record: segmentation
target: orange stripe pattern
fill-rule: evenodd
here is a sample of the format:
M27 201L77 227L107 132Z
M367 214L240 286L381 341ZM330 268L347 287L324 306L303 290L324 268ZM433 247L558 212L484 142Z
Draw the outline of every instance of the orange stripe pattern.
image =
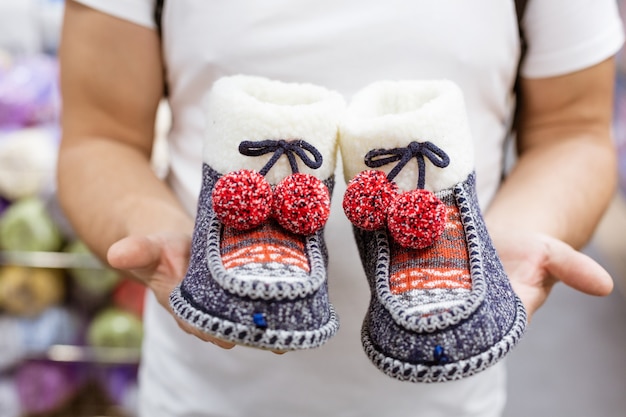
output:
M430 290L435 289L458 290L470 290L472 286L465 235L458 208L455 203L452 196L448 198L442 198L447 207L447 221L443 234L432 246L421 249L404 248L395 242L391 241L391 254L392 258L390 276L390 288L392 293L399 294L414 290Z
M304 251L305 245L303 237L291 233L280 227L274 221L270 221L257 228L245 231L240 231L230 227L223 227L221 246L222 261L225 268L230 269L248 265L279 264L295 266L307 273L311 272L307 256Z

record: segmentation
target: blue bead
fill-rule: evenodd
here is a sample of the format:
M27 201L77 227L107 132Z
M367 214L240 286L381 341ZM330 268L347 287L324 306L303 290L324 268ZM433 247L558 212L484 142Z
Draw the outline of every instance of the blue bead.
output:
M268 326L266 319L263 313L254 313L253 316L253 321L256 326L260 328L267 328Z
M438 360L444 355L444 348L441 346L440 345L436 345L433 352L435 359Z
M439 364L446 364L450 362L450 361L449 357L445 354L445 350L442 346L438 345L437 344L434 348L433 353L435 361Z

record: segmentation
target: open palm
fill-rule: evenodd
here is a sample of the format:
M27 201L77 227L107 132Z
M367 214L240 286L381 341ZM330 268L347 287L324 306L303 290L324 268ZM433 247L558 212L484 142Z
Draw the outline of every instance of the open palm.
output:
M192 334L203 340L213 343L224 348L232 348L234 344L217 339L191 326L174 315L169 304L169 296L172 291L182 280L186 272L190 253L191 237L182 233L163 233L146 236L131 236L123 239L112 245L107 254L108 261L113 267L127 272L147 285L154 293L159 303L169 311L176 319L179 327L188 333Z
M607 271L591 258L561 241L546 235L532 233L519 233L492 236L499 255L508 274L513 287L527 308L529 319L546 300L554 284L561 282L588 295L604 296L612 292L613 282Z

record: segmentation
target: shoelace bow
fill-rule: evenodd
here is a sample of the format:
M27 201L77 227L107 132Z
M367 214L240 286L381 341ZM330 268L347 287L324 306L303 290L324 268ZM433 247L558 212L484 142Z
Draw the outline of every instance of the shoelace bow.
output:
M368 152L364 159L365 164L371 168L378 168L394 162L399 161L397 165L388 173L387 177L390 182L395 178L411 159L416 158L418 165L418 182L417 187L422 190L425 186L425 157L429 160L436 166L440 168L444 168L448 166L450 162L449 156L441 149L431 142L427 141L423 142L412 141L408 146L404 147L389 149L374 149Z
M282 155L286 154L292 171L292 173L299 173L296 157L299 157L306 166L312 169L316 169L321 167L323 160L321 153L315 147L304 140L298 139L289 141L285 140L272 140L268 139L259 141L242 141L239 146L239 152L246 156L259 156L273 152L273 155L263 168L258 172L262 175L265 176ZM307 153L307 152L313 157L311 158Z

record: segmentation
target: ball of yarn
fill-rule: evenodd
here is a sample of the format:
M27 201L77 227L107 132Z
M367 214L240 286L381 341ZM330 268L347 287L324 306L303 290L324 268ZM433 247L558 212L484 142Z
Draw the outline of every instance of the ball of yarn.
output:
M24 415L51 413L70 400L80 387L82 378L78 368L63 363L34 361L25 363L16 370L15 381L20 401L24 409Z
M61 304L66 294L66 287L64 271L60 269L42 268L35 268L11 265L0 267L0 306L4 311L17 316L26 317L33 317L37 316L50 307Z
M61 248L63 241L63 237L58 227L50 216L43 200L38 197L28 197L15 202L5 211L0 219L0 248L11 251L55 251Z
M396 242L405 247L416 249L422 249L430 246L440 237L444 230L446 221L446 206L435 194L427 190L418 189L404 193L397 197L389 209L388 222L388 227L391 235Z
M89 324L86 335L86 341L91 346L102 347L140 349L143 337L143 323L140 317L116 307L109 307L98 312Z
M215 185L212 196L213 209L219 220L226 225L239 230L247 230L258 226L267 220L271 214L272 200L272 190L270 185L260 173L250 170L241 170L224 175L219 178Z
M388 210L392 202L397 196L397 185L389 180L384 172L375 170L368 170L361 172L348 183L347 189L344 195L343 204L344 212L349 220L356 226L362 229L371 231L384 228L387 216Z
M310 235L321 229L325 225L330 213L330 194L324 183L312 175L301 173L295 173L285 178L275 187L274 194L273 215L279 224L292 233L304 235Z

